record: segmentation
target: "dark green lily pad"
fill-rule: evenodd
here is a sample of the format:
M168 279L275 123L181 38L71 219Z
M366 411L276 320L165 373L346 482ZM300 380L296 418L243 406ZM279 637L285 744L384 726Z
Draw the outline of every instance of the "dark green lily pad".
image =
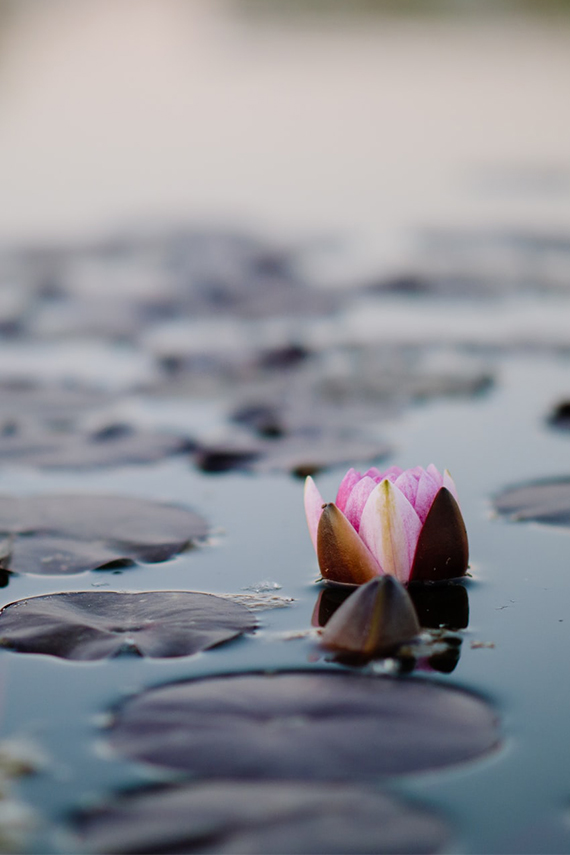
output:
M320 672L240 675L168 685L137 695L117 711L108 736L113 749L125 757L212 778L353 781L375 780L379 776L414 772L444 767L481 757L497 747L499 740L496 714L483 700L469 693L427 682Z
M328 853L332 855L351 853L431 853L441 850L447 841L448 833L444 823L436 816L381 792L348 785L269 782L242 782L220 781L190 785L143 789L114 798L111 803L80 815L75 822L82 851L101 853L244 853L251 855Z
M136 562L161 562L193 545L207 534L207 524L201 517L186 508L127 497L97 495L47 494L42 496L20 497L0 495L0 535L3 539L1 566L13 572L43 574L71 574L101 568L109 564Z
M19 652L47 654L73 660L94 660L113 657L125 653L158 658L186 656L215 646L256 628L256 621L245 606L227 599L208 594L177 591L136 593L96 592L71 592L31 598L11 603L0 611L0 645Z
M562 477L535 481L508 489L494 498L494 507L499 514L507 516L516 521L533 521L551 525L570 526L570 477Z

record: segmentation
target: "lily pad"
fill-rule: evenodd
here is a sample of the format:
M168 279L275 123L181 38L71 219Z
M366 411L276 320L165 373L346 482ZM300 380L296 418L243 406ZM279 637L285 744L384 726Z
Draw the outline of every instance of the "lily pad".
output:
M247 443L229 441L212 446L203 446L196 454L196 465L205 472L252 471L264 473L271 472L286 472L300 478L315 474L335 466L347 465L356 460L375 462L385 458L392 450L383 442L367 438L347 437L341 433L337 434L330 433L317 437L308 438L295 436L282 439L253 439Z
M71 592L31 598L11 603L0 611L0 645L19 652L48 654L71 660L97 660L127 653L158 658L185 656L213 647L254 629L257 623L245 606L211 594L176 591L135 593L97 592Z
M193 545L207 534L207 524L200 516L186 508L128 497L99 495L48 494L40 496L20 497L0 495L0 537L4 538L1 563L3 568L17 573L58 574L77 573L100 568L110 564L140 561L153 563L163 561Z
M47 383L40 383L26 377L8 377L0 380L0 418L3 424L3 434L7 425L21 426L24 422L35 426L39 423L59 426L75 421L80 417L113 403L113 396L109 393L96 389L75 384Z
M570 430L570 400L563 400L553 409L548 418L548 422L550 426L563 430Z
M155 462L171 455L192 451L196 446L190 439L173 434L135 429L127 424L111 424L91 433L80 432L28 431L14 430L0 435L0 460L41 468L82 469L119 466Z
M507 516L516 521L533 521L546 524L570 527L570 477L539 480L508 489L494 498L494 507L499 514Z
M181 786L142 789L116 798L109 804L80 815L76 823L83 851L102 853L252 853L291 853L331 853L430 853L440 851L448 839L447 829L438 817L383 793L354 786L321 784L270 782L241 782L221 781Z
M416 772L449 766L479 757L497 748L499 737L496 714L482 699L462 691L427 682L314 671L309 673L248 674L192 681L163 686L137 695L117 711L108 736L112 747L122 756L210 778L269 779L319 781L374 781L378 776Z

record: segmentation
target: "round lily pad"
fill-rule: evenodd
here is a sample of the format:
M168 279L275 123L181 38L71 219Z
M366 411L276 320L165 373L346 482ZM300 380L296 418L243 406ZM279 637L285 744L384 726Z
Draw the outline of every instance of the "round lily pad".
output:
M477 758L498 747L499 737L496 714L482 699L466 692L419 680L314 672L237 675L172 684L137 695L116 712L109 735L112 747L123 756L211 778L353 781L373 780L380 776L439 768Z
M0 536L3 540L1 566L13 572L41 574L68 574L136 561L151 562L163 561L191 546L207 534L207 524L200 516L186 508L128 497L99 495L47 494L42 496L20 497L0 495Z
M75 592L36 597L11 603L0 611L0 645L20 652L48 654L71 660L95 660L127 653L158 658L186 656L215 646L256 628L256 620L246 607L230 600L209 594L176 591L134 593L96 592Z
M76 824L83 851L102 853L245 853L262 855L272 853L331 853L431 853L439 851L447 841L447 829L440 819L424 810L375 791L348 785L269 782L242 782L221 781L189 785L139 790L113 799L112 803L80 815Z
M96 389L72 384L40 382L25 377L9 376L0 379L0 418L2 425L2 433L6 433L6 426L37 425L49 425L59 427L75 422L81 417L105 407L114 402L113 394Z
M82 469L112 467L155 462L169 456L195 450L195 443L188 438L169 433L143 430L139 430L125 424L111 424L90 434L83 431L55 431L47 429L16 429L9 432L0 433L0 460L41 468L62 469Z
M570 477L546 479L527 483L506 490L494 498L494 506L499 514L507 516L516 521L533 521L552 525L565 526L570 526Z
M262 440L258 438L252 439L248 444L230 442L210 447L204 446L198 452L195 459L199 469L208 472L246 471L267 472L287 472L301 478L340 465L348 465L351 461L360 460L378 461L389 454L390 448L381 441L346 436L341 433L334 435L330 433L307 438L298 436Z

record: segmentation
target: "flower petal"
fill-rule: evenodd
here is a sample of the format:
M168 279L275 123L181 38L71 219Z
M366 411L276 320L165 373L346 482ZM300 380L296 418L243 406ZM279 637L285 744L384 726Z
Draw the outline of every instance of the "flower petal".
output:
M424 523L437 493L441 487L443 482L442 477L432 464L422 474L419 479L415 503L414 506L422 524Z
M447 488L454 498L459 505L459 500L457 491L455 483L452 477L446 468L443 475L443 486Z
M412 600L401 584L392 576L378 577L357 589L336 611L326 625L322 633L321 642L326 648L367 656L388 652L399 645L408 642L420 633L420 627Z
M430 463L426 469L427 473L432 476L439 486L443 486L443 477L433 463Z
M312 477L308 476L305 481L304 494L304 504L308 527L315 551L317 550L317 532L324 502L318 489Z
M404 471L400 466L393 465L380 474L379 472L379 476L376 483L380 483L382 480L387 479L393 483Z
M345 511L346 504L352 490L361 478L361 474L353 468L350 468L342 480L337 493L336 502L337 507L343 512Z
M336 582L361 585L380 574L381 570L371 553L344 515L333 502L325 505L318 524L317 543L317 554L319 565L323 578Z
M396 479L394 483L406 497L412 506L415 507L419 481L422 471L418 472L414 470L406 470Z
M361 518L360 535L380 565L384 573L395 576L400 582L407 583L421 528L421 522L415 510L402 492L385 478L371 493L366 504Z
M363 477L371 477L377 484L382 480L384 476L377 467L371 467L365 472Z
M359 531L362 514L366 503L371 493L377 485L373 479L367 476L363 476L354 487L348 498L344 512L345 515L357 532Z
M437 493L419 536L410 576L410 581L436 581L460 577L465 574L468 564L468 540L464 522L457 502L447 487L442 487Z

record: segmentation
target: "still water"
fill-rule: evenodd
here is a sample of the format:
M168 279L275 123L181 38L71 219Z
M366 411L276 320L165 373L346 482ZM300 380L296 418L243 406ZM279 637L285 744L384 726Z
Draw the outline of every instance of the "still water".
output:
M396 16L364 3L358 13L278 3L269 15L260 3L147 0L112 2L4 1L0 5L0 236L3 240L1 378L78 385L111 396L71 424L49 424L42 442L119 423L231 445L238 430L227 414L239 404L280 399L294 440L336 441L327 430L361 421L390 464L448 467L457 483L470 540L469 625L460 632L460 658L451 673L418 671L406 678L466 689L485 699L500 718L501 745L486 757L447 769L389 779L387 791L421 805L445 822L448 852L566 852L570 848L567 655L570 633L567 529L509 522L492 515L492 497L509 485L569 473L569 435L546 422L554 406L570 396L570 264L567 241L570 218L570 121L566 104L570 70L569 19L460 6L451 14ZM323 655L309 629L319 589L317 565L304 520L301 481L266 442L262 450L273 462L266 467L209 473L195 454L81 469L29 463L28 451L2 455L0 493L17 496L57 493L118 494L188 506L207 518L211 542L161 563L65 576L10 574L0 604L55 592L187 590L236 595L261 606L257 632L191 657L155 660L132 657L85 663L3 650L0 663L2 735L31 749L39 770L9 786L24 815L21 847L29 852L76 852L72 816L97 802L113 801L122 788L172 780L170 773L122 759L107 743L110 712L138 693L170 681L240 672L342 668ZM291 284L274 254L282 251L304 289L344 295L336 312L299 308L277 325L270 314L239 319L224 302L243 257L224 238L189 278L212 303L183 304L176 280L185 264L179 222L195 223L198 248L221 229L261 234L262 273ZM315 361L261 371L251 353L267 354L268 341L291 344ZM340 461L337 445L329 466L316 476L322 495L332 498L348 464L368 467L369 452ZM123 242L109 249L97 239L118 234ZM52 245L46 256L25 252L38 243ZM365 666L366 673L382 673L383 662Z

